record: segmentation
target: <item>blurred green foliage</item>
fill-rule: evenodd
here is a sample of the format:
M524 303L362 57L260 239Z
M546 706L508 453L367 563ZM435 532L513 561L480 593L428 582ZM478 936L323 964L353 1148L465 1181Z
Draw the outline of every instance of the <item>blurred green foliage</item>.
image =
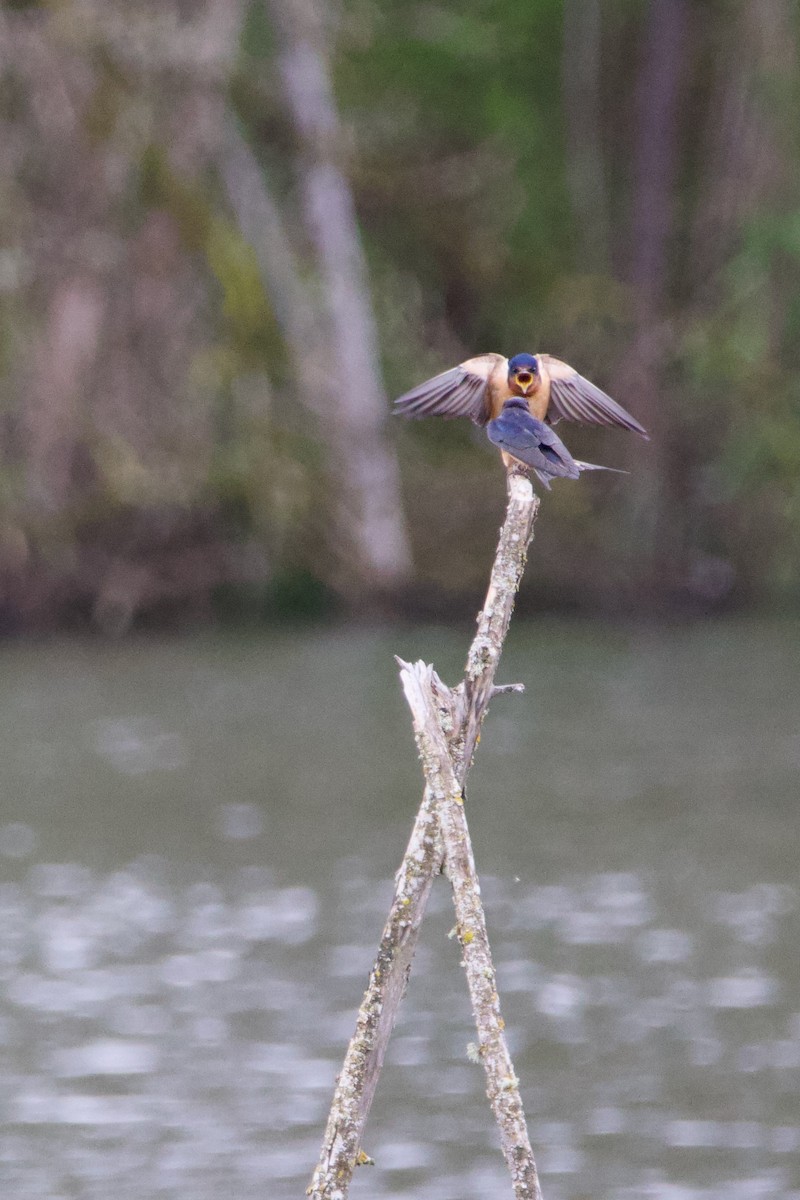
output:
M527 604L642 611L799 602L800 580L800 85L797 6L728 0L692 6L672 59L647 37L659 0L475 0L471 3L344 0L330 15L331 63L347 143L338 148L352 187L368 259L387 390L392 395L478 351L548 350L571 362L656 426L649 447L620 434L560 427L573 453L631 470L630 477L588 478L545 497ZM343 567L327 514L336 506L336 474L324 425L301 391L254 252L229 206L218 169L226 109L237 114L285 221L304 286L319 288L296 183L302 160L283 98L275 37L263 0L252 0L222 36L212 24L191 61L178 4L154 16L146 5L99 5L7 6L8 50L0 64L0 112L5 156L0 207L7 243L0 251L0 372L5 383L0 558L5 583L0 614L8 627L59 623L66 602L91 608L120 563L150 572L130 614L204 590L218 612L326 612ZM460 423L387 424L400 461L417 575L398 603L424 612L475 607L503 506L503 477L481 434ZM644 305L634 267L649 217L639 163L670 70L678 94L666 199L665 264ZM88 312L73 367L54 365L64 295Z

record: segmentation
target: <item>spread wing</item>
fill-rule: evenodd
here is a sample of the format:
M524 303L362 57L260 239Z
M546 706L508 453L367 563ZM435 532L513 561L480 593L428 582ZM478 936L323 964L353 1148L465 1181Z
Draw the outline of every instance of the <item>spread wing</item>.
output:
M484 425L488 419L487 387L490 376L498 364L504 364L508 361L499 354L489 353L474 357L428 380L405 394L395 401L395 411L407 417L417 418L433 415L448 417L467 417L477 424Z
M539 354L551 378L550 402L548 415L553 422L561 418L575 422L607 426L618 426L638 433L649 440L649 436L641 424L618 403L567 364L549 354Z

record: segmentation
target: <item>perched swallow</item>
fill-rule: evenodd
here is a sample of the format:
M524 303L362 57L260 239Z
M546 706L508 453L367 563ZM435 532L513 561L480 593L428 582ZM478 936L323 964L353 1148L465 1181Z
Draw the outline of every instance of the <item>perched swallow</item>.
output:
M409 417L436 415L447 417L463 416L482 426L500 416L505 402L512 397L524 398L533 419L553 425L562 419L589 424L622 427L648 438L647 432L637 420L611 398L565 363L547 354L518 354L509 360L499 354L489 353L472 358L416 387L395 401L395 410Z
M506 467L513 466L514 460L532 468L546 488L550 491L550 479L558 477L577 479L581 472L588 470L616 470L594 464L575 460L561 440L549 426L531 415L525 398L514 396L505 402L500 414L486 424L486 432L490 441L501 449Z

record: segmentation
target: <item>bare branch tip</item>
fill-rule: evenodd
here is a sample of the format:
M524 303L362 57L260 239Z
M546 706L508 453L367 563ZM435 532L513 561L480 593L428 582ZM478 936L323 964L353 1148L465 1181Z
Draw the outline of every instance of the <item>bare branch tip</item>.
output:
M508 493L510 498L522 501L530 502L537 498L535 495L530 479L525 475L513 473L508 475Z

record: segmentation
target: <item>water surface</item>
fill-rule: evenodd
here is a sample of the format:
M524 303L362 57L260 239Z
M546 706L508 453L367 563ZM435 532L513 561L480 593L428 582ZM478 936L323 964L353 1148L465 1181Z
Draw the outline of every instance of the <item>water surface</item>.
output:
M4 648L0 696L0 1044L5 1081L0 1097L0 1181L19 1198L302 1197L317 1152L333 1083L352 1027L420 792L419 767L391 655L432 659L446 679L457 680L470 631L431 629L281 634L108 645L57 643ZM527 683L526 695L498 698L489 717L470 784L468 808L509 1035L547 1200L800 1198L800 837L800 624L747 621L658 632L539 621L513 630L500 676ZM510 1195L479 1068L467 1056L474 1037L446 881L439 881L365 1141L378 1166L358 1172L351 1195L427 1200Z

